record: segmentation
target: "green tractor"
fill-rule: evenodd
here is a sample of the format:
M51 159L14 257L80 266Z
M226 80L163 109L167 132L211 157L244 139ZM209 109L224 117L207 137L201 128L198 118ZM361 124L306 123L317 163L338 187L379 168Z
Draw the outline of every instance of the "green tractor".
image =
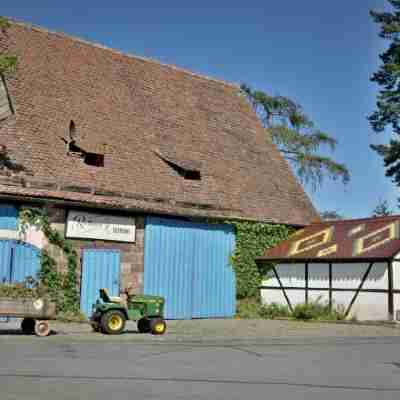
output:
M97 332L101 332L107 334L119 334L124 330L125 326L126 320L132 320L137 321L137 327L139 332L144 333L151 333L154 335L161 335L165 333L166 329L166 323L163 318L164 298L159 296L141 295L127 295L127 306L124 305L121 297L114 297L110 296L106 288L101 288L99 292L101 300L97 300L94 306L94 310L90 320L93 330Z

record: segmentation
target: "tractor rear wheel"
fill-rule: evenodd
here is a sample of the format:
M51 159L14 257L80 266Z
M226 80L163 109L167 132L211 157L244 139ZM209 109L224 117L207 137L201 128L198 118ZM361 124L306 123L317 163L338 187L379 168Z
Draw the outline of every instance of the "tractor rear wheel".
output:
M36 323L34 319L32 318L24 318L21 323L21 329L23 333L29 335L34 333L35 331L35 325Z
M109 334L119 334L125 329L126 318L123 312L119 310L111 310L104 314L101 319L101 328L104 333Z
M137 328L140 333L148 333L151 331L150 324L150 320L146 318L141 318L137 323Z
M150 325L151 333L154 335L161 335L165 333L166 329L167 328L166 323L163 319L159 318L155 318L157 319L153 319L150 321Z

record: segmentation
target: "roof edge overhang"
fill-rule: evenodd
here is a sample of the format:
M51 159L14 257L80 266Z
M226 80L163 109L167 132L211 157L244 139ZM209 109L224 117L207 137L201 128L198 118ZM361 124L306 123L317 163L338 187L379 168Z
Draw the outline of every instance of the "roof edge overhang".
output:
M39 204L48 204L56 206L63 206L73 208L85 207L93 209L123 212L145 213L180 217L187 218L205 218L224 221L229 220L243 222L252 222L289 225L295 227L300 227L304 225L299 225L269 220L261 220L249 217L241 217L234 214L229 214L220 213L216 210L207 212L204 210L199 209L177 210L179 209L169 210L149 204L150 205L128 205L120 203L108 204L105 202L92 201L88 199L69 199L58 196L40 196L20 193L16 194L10 193L5 193L0 191L0 200L24 202Z
M314 264L339 263L350 263L373 262L388 262L393 260L395 256L394 255L389 257L363 257L341 258L269 258L259 257L255 258L255 262L258 264L272 263L279 264L283 264L310 263Z

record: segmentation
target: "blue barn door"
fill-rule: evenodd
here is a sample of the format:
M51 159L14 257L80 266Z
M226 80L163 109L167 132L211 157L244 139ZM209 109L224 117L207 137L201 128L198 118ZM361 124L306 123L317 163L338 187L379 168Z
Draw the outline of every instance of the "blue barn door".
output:
M210 225L200 224L196 230L196 249L194 259L193 284L193 303L192 318L210 318L231 317L235 315L236 301L236 285L234 272L229 261L234 249L235 238L233 228L228 225Z
M22 242L17 242L13 249L13 259L11 271L11 282L20 282L24 281L28 277L37 278L37 275L40 269L40 250L34 246L30 244Z
M88 249L83 251L82 258L81 296L81 311L89 318L91 314L93 305L99 297L99 288L107 288L111 296L119 296L120 284L120 250L102 249Z
M34 246L27 243L14 240L0 240L0 277L1 283L13 283L22 282L29 277L36 279L40 268L40 250Z
M13 240L0 240L0 284L10 283L11 279L11 259L13 243Z
M192 260L194 249L193 233L181 221L165 220L157 218L148 218L146 225L145 236L145 255L144 278L144 293L164 296L166 301L165 308L165 318L170 319L192 319L192 298L193 262Z
M167 319L215 318L220 317L232 317L235 312L235 276L228 259L234 250L234 234L232 228L227 225L215 225L195 223L177 220L149 217L146 222L145 241L144 293L164 296L166 300L165 315Z

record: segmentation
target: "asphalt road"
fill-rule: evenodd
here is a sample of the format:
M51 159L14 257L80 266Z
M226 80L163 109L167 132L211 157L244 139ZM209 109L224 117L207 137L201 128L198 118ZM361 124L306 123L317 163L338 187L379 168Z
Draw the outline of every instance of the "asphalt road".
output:
M88 337L81 343L78 336L60 335L48 338L22 337L3 334L0 338L0 399L39 400L87 399L106 400L133 399L262 399L285 400L342 399L363 400L400 399L400 337L286 338L257 341L236 340L193 342L164 342L155 337L155 341L137 342L118 341L115 337L98 337L92 341Z

